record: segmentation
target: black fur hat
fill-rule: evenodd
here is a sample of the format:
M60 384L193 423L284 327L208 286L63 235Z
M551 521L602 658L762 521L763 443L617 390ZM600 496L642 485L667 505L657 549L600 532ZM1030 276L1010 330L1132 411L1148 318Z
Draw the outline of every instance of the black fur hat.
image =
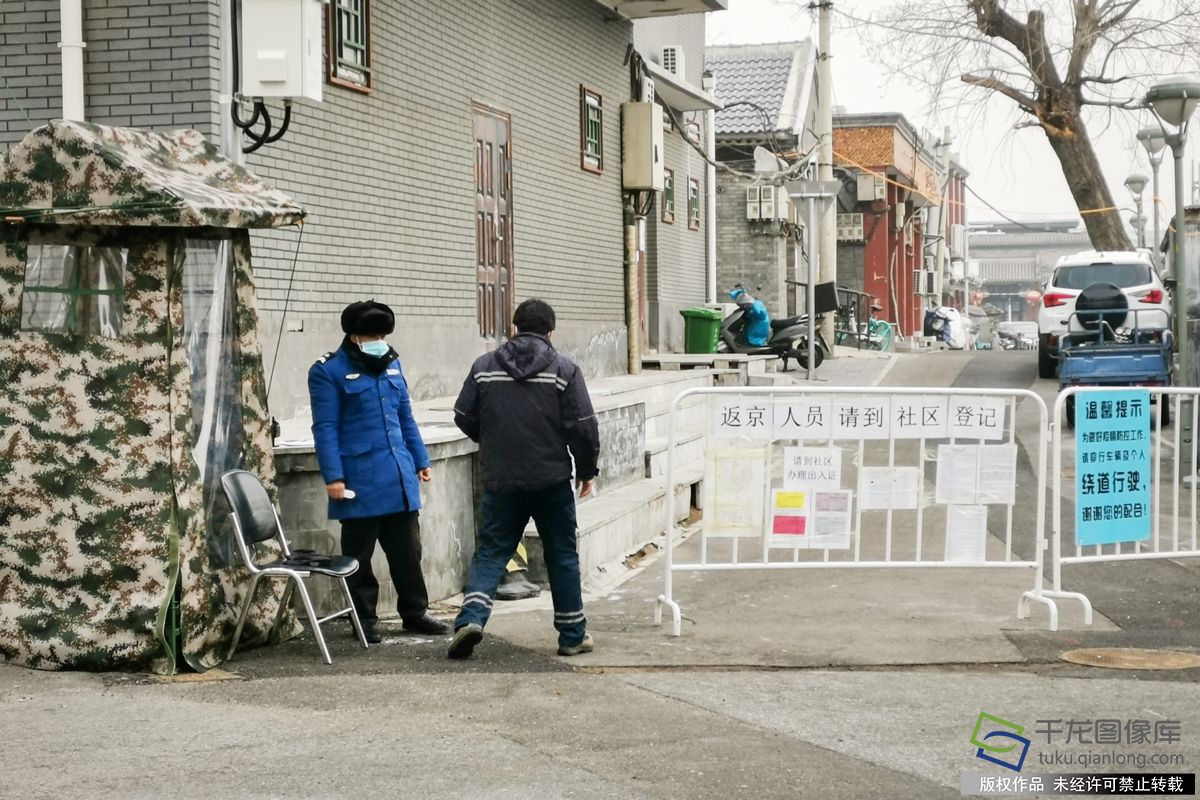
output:
M395 317L391 308L385 304L371 300L352 303L343 310L341 317L341 325L343 332L349 335L365 335L369 336L388 335L394 331L395 325Z

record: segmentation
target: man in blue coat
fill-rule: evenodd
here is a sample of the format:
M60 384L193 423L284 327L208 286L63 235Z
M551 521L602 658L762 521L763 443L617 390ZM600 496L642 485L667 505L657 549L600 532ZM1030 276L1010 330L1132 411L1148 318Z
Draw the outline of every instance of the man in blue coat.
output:
M556 322L553 310L546 302L530 298L519 305L512 318L518 334L496 350L475 360L454 407L456 425L478 444L484 492L482 504L483 520L448 655L452 659L467 659L483 637L483 629L490 617L497 587L531 517L537 526L549 575L559 655L572 656L592 651L594 644L586 629L576 537L576 511L572 477L581 498L589 495L597 470L599 447L598 425L581 370L552 346L550 340Z
M412 413L411 402L397 355L384 338L394 331L394 314L387 305L373 301L351 303L342 313L341 326L346 335L339 350L323 355L309 370L308 383L312 409L315 448L329 499L328 518L342 521L342 553L357 559L361 568L346 580L368 642L379 643L376 608L379 585L370 565L377 541L385 552L391 577L398 597L397 606L405 630L429 634L447 633L448 626L427 614L428 596L421 568L422 553L418 515L420 504L419 482L431 480L430 462Z

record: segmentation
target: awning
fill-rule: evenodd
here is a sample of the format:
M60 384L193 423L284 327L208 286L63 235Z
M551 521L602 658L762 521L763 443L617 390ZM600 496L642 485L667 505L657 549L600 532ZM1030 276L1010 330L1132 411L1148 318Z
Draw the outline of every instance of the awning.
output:
M646 58L643 62L645 70L654 81L655 94L673 109L680 111L697 111L723 108L710 94L690 84Z
M727 10L729 0L596 0L602 5L614 11L627 19L649 18Z

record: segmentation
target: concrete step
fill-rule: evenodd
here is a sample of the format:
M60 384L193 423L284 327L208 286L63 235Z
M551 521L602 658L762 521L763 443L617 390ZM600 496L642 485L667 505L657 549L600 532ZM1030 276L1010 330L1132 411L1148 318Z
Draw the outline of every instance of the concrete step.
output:
M676 432L676 463L685 465L703 462L705 455L706 434L703 428L684 428ZM653 478L666 475L668 439L665 435L658 438L646 440L646 477Z
M638 375L628 375L596 379L588 383L592 403L597 411L638 403L653 405L668 401L687 388L713 386L713 370L694 370L685 372L644 372Z
M665 477L656 477L643 480L603 494L580 504L577 509L578 539L581 573L586 582L596 570L637 551L663 533L667 498ZM702 483L704 471L703 462L688 463L678 470L674 484L676 522L689 517L693 489ZM524 532L531 579L544 586L549 586L542 546L532 522Z
M703 396L693 396L683 400L676 412L676 430L705 430L708 423L707 399ZM673 395L664 401L646 405L645 411L645 434L647 442L660 439L665 440L668 434L669 413L675 396Z

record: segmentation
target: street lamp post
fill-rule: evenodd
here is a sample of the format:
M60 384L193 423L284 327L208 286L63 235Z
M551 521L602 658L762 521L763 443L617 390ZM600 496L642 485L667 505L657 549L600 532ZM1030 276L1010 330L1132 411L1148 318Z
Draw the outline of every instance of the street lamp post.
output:
M1139 247L1144 247L1145 235L1145 230L1147 218L1141 213L1131 215L1128 219L1129 223L1136 233Z
M1174 161L1175 217L1171 267L1171 273L1175 281L1174 297L1179 363L1179 382L1184 388L1197 386L1195 368L1192 362L1193 344L1191 340L1190 310L1193 305L1191 295L1196 286L1196 281L1186 257L1185 197L1183 187L1183 161L1189 121L1200 101L1200 81L1178 79L1161 82L1151 87L1144 100L1163 124L1174 127L1174 131L1169 133L1163 127L1164 141L1170 146ZM1183 402L1178 416L1181 429L1181 445L1179 459L1182 475L1191 477L1195 474L1191 402Z
M1152 169L1152 187L1153 251L1155 264L1161 266L1160 256L1161 238L1161 231L1159 217L1160 192L1159 187L1159 169L1162 159L1162 151L1166 144L1164 132L1160 126L1151 126L1140 129L1136 137L1147 153Z
M1145 248L1143 205L1142 195L1149 180L1144 174L1135 173L1128 176L1124 183L1135 200L1137 217L1142 222L1141 226L1134 222L1138 237L1137 247Z

